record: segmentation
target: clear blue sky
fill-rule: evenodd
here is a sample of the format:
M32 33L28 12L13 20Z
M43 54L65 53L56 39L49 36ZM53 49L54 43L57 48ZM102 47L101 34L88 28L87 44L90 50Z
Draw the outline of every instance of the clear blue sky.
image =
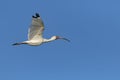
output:
M0 3L0 35L1 33L0 42L0 80L120 80L120 0L2 0ZM49 38L54 35L57 35L69 38L71 40L71 44L61 40L56 40L56 41L41 45L36 47L24 45L16 46L11 46L14 42L18 42L23 41L27 39L27 31L31 22L31 16L37 12L40 13L45 25L44 37Z

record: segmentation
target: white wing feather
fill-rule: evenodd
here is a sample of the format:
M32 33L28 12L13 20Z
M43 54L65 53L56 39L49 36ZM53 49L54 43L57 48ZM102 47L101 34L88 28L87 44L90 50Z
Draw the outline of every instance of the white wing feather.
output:
M41 21L40 17L36 18L32 18L32 23L28 32L28 40L37 40L41 38L42 38L42 34L44 29L44 25L42 19Z

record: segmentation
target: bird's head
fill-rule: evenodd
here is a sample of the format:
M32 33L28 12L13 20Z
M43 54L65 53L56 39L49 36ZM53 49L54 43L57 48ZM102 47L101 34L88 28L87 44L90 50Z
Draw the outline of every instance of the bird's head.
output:
M64 40L70 42L70 40L69 39L58 36L53 36L52 39L54 40L58 40L59 39Z

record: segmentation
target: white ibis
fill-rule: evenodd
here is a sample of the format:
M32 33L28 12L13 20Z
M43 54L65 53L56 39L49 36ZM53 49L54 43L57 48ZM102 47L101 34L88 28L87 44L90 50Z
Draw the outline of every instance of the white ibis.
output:
M29 30L28 31L28 40L26 41L15 43L12 45L17 45L26 44L34 46L42 45L40 44L44 43L49 42L60 39L65 40L69 42L69 40L65 38L57 36L53 36L49 39L47 39L43 38L42 33L43 35L44 28L44 24L39 14L37 12L34 17L33 15L32 18L32 22Z

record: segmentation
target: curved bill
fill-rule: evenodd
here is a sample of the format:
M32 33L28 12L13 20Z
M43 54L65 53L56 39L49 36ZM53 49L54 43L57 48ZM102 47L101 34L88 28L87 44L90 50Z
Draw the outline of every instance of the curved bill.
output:
M58 38L69 42L70 42L70 40L66 38Z
M56 39L60 39L70 42L70 40L69 39L58 36L56 36Z

